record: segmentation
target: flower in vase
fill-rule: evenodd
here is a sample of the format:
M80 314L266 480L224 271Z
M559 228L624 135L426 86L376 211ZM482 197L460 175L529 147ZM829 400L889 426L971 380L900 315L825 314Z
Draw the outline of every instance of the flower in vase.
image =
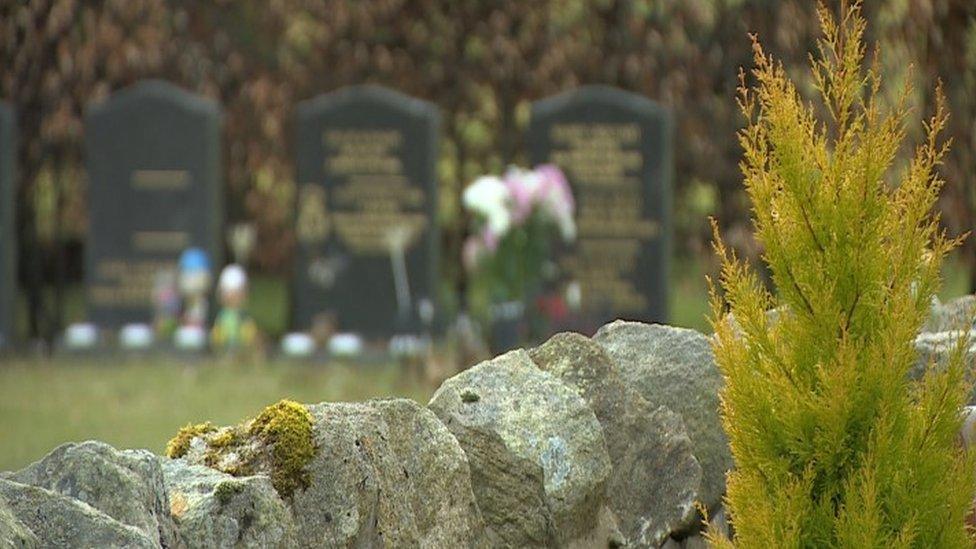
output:
M575 239L574 202L570 188L563 173L556 166L545 165L532 171L515 167L509 168L503 177L487 176L479 177L464 190L462 201L466 210L472 214L472 234L464 243L462 258L465 268L477 273L496 301L517 301L529 298L543 278L551 278L556 275L546 275L546 267L549 263L550 242L558 232L565 241Z
M493 253L497 250L501 239L504 235L494 231L490 225L488 225L481 231L480 238L486 250Z
M480 233L469 236L465 241L462 248L462 261L465 267L469 270L475 270L484 258L496 252L502 236L492 230L490 226L486 225Z
M527 170L513 166L508 169L503 180L510 193L511 201L513 222L518 225L522 223L530 216L545 194L547 181L534 171Z
M542 211L552 219L556 224L564 241L569 242L575 239L576 229L574 214L575 205L571 189L562 171L554 165L546 164L535 168L534 173L542 182L541 187L543 191L540 203Z
M464 266L468 271L472 271L476 270L482 259L488 254L488 249L480 235L471 235L465 239L462 249L462 261Z
M509 188L500 178L493 176L482 176L470 184L464 191L462 198L463 204L467 209L484 217L491 232L497 236L502 236L508 231L512 223L512 214L509 207L512 197Z

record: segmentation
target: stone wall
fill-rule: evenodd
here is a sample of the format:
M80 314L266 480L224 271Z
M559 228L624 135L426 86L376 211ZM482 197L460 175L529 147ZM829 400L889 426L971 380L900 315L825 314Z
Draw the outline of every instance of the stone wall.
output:
M203 428L185 433L168 458L140 450L117 450L97 441L62 445L40 461L18 472L0 473L0 538L16 547L75 546L134 547L703 547L701 510L707 510L717 530L729 532L721 504L725 477L733 462L719 421L718 394L722 381L713 361L708 337L692 330L619 321L604 326L592 339L573 333L558 334L537 349L513 351L481 363L445 381L426 407L405 399L303 405L302 418L310 418L313 453L303 459L300 477L283 484L280 467L287 432L267 429L268 412L237 426ZM960 334L955 317L969 315L970 301L934 306L930 329L919 336L920 357L936 355Z

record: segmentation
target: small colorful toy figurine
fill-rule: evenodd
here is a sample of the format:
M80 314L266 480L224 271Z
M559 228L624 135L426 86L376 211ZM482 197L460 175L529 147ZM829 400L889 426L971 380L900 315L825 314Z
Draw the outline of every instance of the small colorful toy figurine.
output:
M252 348L256 345L258 332L256 325L245 309L247 298L248 283L246 271L239 265L232 264L224 268L220 275L218 282L218 291L221 308L216 318L211 335L211 343L215 349L226 351L232 351L244 348Z
M153 292L152 296L154 312L153 327L159 337L166 339L172 336L177 326L180 312L180 295L177 286L177 278L175 270L165 269L156 273L153 283Z
M181 325L203 328L207 322L209 307L208 295L211 289L212 279L209 258L203 250L198 248L189 248L183 252L179 260L179 271L178 282L180 293L182 297L182 314Z

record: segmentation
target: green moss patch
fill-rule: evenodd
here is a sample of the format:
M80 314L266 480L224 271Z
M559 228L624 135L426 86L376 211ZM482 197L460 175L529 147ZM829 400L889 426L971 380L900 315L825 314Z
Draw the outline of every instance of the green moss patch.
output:
M235 426L217 428L209 423L187 426L181 429L168 445L166 455L171 458L186 457L189 461L210 467L235 476L244 476L260 473L267 474L279 495L286 498L291 496L296 489L305 489L310 482L305 468L315 454L313 418L304 405L290 400L283 400L266 408L255 418ZM207 447L201 455L199 451L190 452L190 441L199 436Z
M180 429L177 433L167 444L165 453L168 458L175 459L185 456L189 448L191 442L194 438L216 431L216 427L209 422L197 424L188 424Z
M308 485L308 474L304 469L314 456L313 419L306 407L294 401L284 400L266 408L250 425L248 430L250 436L261 441L264 446L272 448L273 468L271 472L272 482L279 494L292 494L296 488L305 489Z

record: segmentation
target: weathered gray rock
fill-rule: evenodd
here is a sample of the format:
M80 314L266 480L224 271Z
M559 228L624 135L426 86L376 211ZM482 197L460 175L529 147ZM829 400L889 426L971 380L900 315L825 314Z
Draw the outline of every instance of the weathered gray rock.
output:
M917 355L916 361L909 371L909 377L916 380L921 379L930 363L934 362L936 368L944 367L954 351L961 338L968 337L969 341L965 353L966 375L970 383L976 382L976 330L967 331L922 332L916 337L914 344ZM974 386L969 398L969 404L976 404L976 386Z
M727 438L720 423L718 393L722 384L722 378L715 364L709 340L702 334L694 330L635 322L616 321L602 327L592 339L601 345L615 363L625 383L635 388L653 407L665 406L681 416L689 434L694 454L702 467L703 479L700 494L701 501L711 509L719 504L725 491L725 474L733 465Z
M968 330L973 328L974 313L976 315L976 295L966 295L944 303L934 299L929 316L921 331L927 333Z
M188 548L225 548L240 547L269 548L294 546L294 525L290 512L273 487L268 477L261 475L242 477L234 477L207 467L188 464L185 460L161 458L162 467L171 511L182 539Z
M676 541L674 538L668 538L665 542L661 547L661 549L681 549L681 542Z
M297 491L290 502L297 529L297 545L308 547L470 547L482 539L483 525L472 491L467 459L457 441L433 413L410 400L394 399L354 403L324 403L307 407L315 419L316 455L308 466L310 485L303 491Z
M482 363L447 380L434 395L429 406L457 438L469 461L474 493L486 523L486 540L489 545L512 547L569 546L585 543L600 546L621 541L618 532L601 521L606 488L611 468L601 427L593 412L575 390L535 366L526 351L516 350ZM593 530L602 530L602 539L595 539Z
M928 318L914 342L917 358L909 373L911 379L921 379L930 363L934 362L937 368L945 366L961 338L968 337L968 345L965 351L966 371L970 383L976 382L976 326L972 323L976 316L976 295L967 295L943 303L934 297ZM970 395L969 404L976 404L976 385Z
M68 547L159 548L159 541L151 539L141 530L122 523L81 501L46 489L27 485L0 478L0 496L6 499L14 516L37 536L41 547Z
M39 547L40 543L36 535L28 528L18 520L4 498L0 495L0 547L18 549L25 549Z
M663 406L654 409L637 391L623 381L616 367L599 344L580 334L562 333L554 336L543 345L529 352L535 364L578 390L602 426L613 470L608 486L608 505L615 513L622 533L630 546L658 548L672 532L680 531L696 522L697 515L694 506L700 488L702 472L697 460L692 454L691 444L681 418Z
M211 428L182 440L187 445L183 458L187 463L210 466L234 475L266 473L292 513L295 546L332 547L467 546L481 539L483 524L472 492L467 460L457 441L433 413L412 400L397 399L352 403L326 403L307 406L292 402L280 402L261 413L270 421L288 421L301 428L299 416L307 416L309 455L289 477L299 481L275 483L275 476L286 482L277 449L295 456L296 438L279 449L275 438L254 434L261 417L231 427ZM295 487L284 492L281 486Z
M177 547L179 543L174 524L169 515L169 505L164 487L162 471L155 456L146 450L131 450L119 451L101 441L63 444L37 462L9 476L11 481L47 489L84 502L122 523L141 529L151 540L165 547Z
M685 539L682 543L682 549L708 549L708 545L703 536L696 534Z

